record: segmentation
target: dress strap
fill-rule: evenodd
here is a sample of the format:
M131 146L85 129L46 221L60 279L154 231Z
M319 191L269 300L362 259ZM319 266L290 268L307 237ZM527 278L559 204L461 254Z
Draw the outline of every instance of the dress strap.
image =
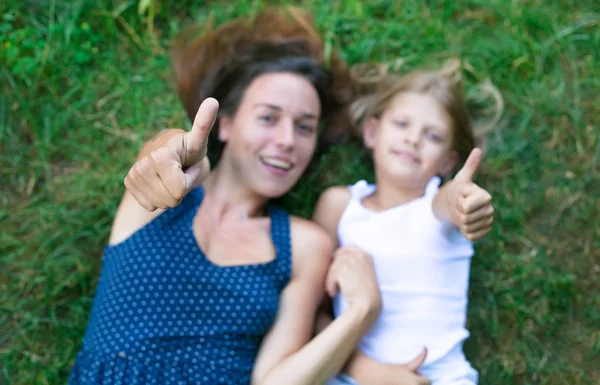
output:
M106 255L108 251L113 252L133 243L138 242L146 243L148 239L156 237L156 234L160 234L182 220L191 226L192 220L197 208L202 201L203 193L202 186L190 191L178 206L166 210L139 229L124 241L115 245L106 245L104 249Z
M268 208L269 214L271 221L271 238L276 250L275 272L281 289L286 286L291 277L292 263L291 236L291 227L289 214L274 204L270 204Z
M433 198L438 191L441 183L441 178L438 176L434 176L427 184L425 190L424 196L429 198Z

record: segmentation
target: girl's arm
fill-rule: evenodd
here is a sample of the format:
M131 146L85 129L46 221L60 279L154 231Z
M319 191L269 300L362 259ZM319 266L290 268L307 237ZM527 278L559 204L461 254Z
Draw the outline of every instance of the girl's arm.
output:
M354 349L358 340L378 316L381 303L371 259L363 253L350 253L335 257L335 269L328 270L333 250L330 239L323 230L311 222L294 218L292 225L292 241L293 263L292 278L282 293L277 317L274 325L264 340L258 355L253 372L252 385L280 384L299 385L311 385L323 383L333 377L341 368ZM323 296L327 273L330 290L337 285L349 303L348 309L311 341L316 310Z
M366 356L354 346L353 352L340 370L346 372L358 382L371 385L406 385L429 384L428 379L415 373L425 359L424 353L411 362L405 365L389 365L380 363ZM342 215L350 200L351 196L349 189L345 187L332 187L323 192L318 201L313 216L313 220L326 230L336 245L338 245L337 229ZM324 330L334 321L330 311L330 298L325 296L318 313L315 326L315 330L317 334Z
M329 235L335 248L339 245L337 230L341 217L350 200L351 196L350 190L347 187L341 186L327 188L321 195L318 200L312 217L313 221L322 227ZM315 333L318 334L328 326L333 320L333 316L331 306L331 300L328 296L324 296L317 313L315 324Z
M350 190L346 187L340 186L330 187L321 194L315 208L313 215L313 221L322 227L329 235L335 247L339 244L338 239L337 230L341 217L347 206L350 200L351 196Z
M417 357L407 364L384 364L374 360L367 356L357 349L346 366L345 372L360 384L379 385L430 385L430 380L418 373L418 370L423 363L426 357L426 349Z
M479 240L490 231L493 220L494 209L491 203L491 195L485 190L473 182L473 178L480 164L482 155L481 150L476 148L471 153L464 166L451 181L442 186L434 198L432 204L433 214L441 221L451 223L460 230L463 235L471 241Z

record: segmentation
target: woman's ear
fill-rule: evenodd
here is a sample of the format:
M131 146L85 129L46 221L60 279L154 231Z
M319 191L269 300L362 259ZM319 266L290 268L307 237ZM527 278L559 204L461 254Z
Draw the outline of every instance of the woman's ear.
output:
M444 163L441 167L440 172L441 175L446 176L450 176L451 178L451 173L454 169L457 164L459 159L459 155L456 151L452 151L449 156L448 161Z
M218 118L219 120L218 134L220 142L227 142L228 138L229 138L232 127L232 123L233 123L231 118L227 116L221 116Z
M368 117L364 122L362 128L364 145L369 149L373 149L375 142L376 131L379 121L376 117Z

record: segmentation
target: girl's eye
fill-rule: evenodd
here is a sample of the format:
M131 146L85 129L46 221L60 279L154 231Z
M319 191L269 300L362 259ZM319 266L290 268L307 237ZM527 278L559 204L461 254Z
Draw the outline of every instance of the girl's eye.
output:
M426 134L427 138L437 143L439 143L443 141L443 138L434 132L430 131L429 130Z
M407 128L408 126L408 121L404 120L395 120L394 123L397 127L402 128Z

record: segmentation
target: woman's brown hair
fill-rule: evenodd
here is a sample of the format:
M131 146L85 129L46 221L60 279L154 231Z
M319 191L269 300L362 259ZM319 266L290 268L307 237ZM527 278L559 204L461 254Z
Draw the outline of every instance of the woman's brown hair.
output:
M191 122L201 102L208 97L215 97L220 103L219 115L233 116L236 112L245 90L256 77L262 74L276 72L291 72L301 75L311 82L319 95L322 113L322 128L319 138L319 152L325 149L326 145L343 139L351 126L348 107L355 93L353 77L345 62L333 54L326 56L324 44L313 26L310 15L293 7L268 7L256 17L245 17L230 21L216 28L193 26L178 36L171 52L174 70L176 90ZM212 164L217 163L225 145L218 140L218 119L209 138L209 158Z

